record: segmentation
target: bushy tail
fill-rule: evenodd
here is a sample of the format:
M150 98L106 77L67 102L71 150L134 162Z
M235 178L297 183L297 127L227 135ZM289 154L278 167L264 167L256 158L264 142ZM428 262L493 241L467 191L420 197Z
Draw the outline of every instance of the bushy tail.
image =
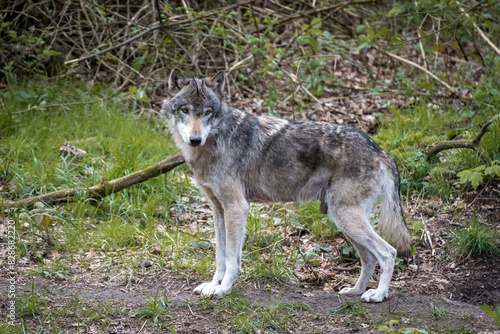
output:
M406 225L401 203L400 194L400 177L395 163L390 157L390 164L387 168L383 183L382 201L380 219L378 229L381 236L392 245L396 248L399 257L407 257L411 255L412 241L411 235Z

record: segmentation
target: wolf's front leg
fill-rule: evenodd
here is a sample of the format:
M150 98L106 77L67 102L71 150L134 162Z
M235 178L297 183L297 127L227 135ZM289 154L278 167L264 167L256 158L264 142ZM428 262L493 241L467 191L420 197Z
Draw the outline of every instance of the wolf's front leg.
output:
M226 232L224 218L224 211L222 206L218 199L214 195L210 189L203 189L204 193L209 197L213 211L214 217L215 232L216 252L216 270L211 282L202 283L194 289L194 293L198 294L209 295L209 292L215 287L220 286L226 271L226 258L225 254L226 242ZM205 293L205 288L207 292Z
M221 296L229 293L237 277L241 274L241 270L240 266L241 262L241 256L245 224L249 209L249 204L243 199L235 203L230 203L224 207L225 237L226 235L225 252L225 273L220 285L205 286L201 292L204 295L216 295Z

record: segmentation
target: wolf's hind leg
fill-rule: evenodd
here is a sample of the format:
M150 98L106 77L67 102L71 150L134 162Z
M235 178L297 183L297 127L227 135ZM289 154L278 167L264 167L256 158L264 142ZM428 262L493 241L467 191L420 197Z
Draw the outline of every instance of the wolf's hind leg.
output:
M359 295L365 292L367 288L370 279L375 269L377 261L376 257L370 252L370 250L360 244L350 240L356 250L357 250L360 257L362 268L361 266L361 271L360 276L357 282L353 288L344 288L339 291L339 294L354 295Z
M381 302L387 297L390 283L394 267L394 262L396 255L396 250L378 235L369 223L364 210L361 206L357 207L349 206L338 206L329 210L331 218L335 221L340 230L346 234L356 248L356 244L361 257L365 257L362 267L360 278L353 290L342 290L342 293L354 293L354 291L361 293L366 287L375 267L373 256L379 262L381 270L381 275L379 284L377 289L371 289L363 293L361 299L366 302ZM367 255L368 251L371 255Z
M374 254L377 258L380 265L381 271L380 279L378 287L375 289L370 289L365 292L361 297L362 300L368 302L382 302L388 295L390 283L394 269L394 264L396 257L397 252L393 247L375 233L378 238L376 245L378 245L374 249Z

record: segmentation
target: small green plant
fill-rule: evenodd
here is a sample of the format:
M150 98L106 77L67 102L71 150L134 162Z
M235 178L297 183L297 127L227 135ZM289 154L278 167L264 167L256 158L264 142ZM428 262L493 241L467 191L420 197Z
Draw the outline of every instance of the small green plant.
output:
M363 305L361 301L356 301L356 302L345 300L341 300L339 296L339 301L342 303L331 311L334 315L345 314L352 314L359 317L365 317L367 316L367 312L363 307Z
M46 304L46 300L39 292L35 291L34 281L32 280L31 292L27 293L21 293L18 298L16 302L16 306L17 312L21 317L25 316L29 316L34 317L42 313L42 309Z
M439 308L431 303L431 309L432 309L430 313L436 320L440 320L452 317L456 316L455 315L454 313L444 310L441 308Z
M169 313L169 302L167 297L165 294L160 297L157 292L152 298L147 292L143 293L147 300L147 301L138 311L136 315L139 319L152 319L155 324L158 324L161 320L166 318L170 318Z
M26 332L21 324L17 324L13 326L6 322L0 324L0 334L21 334L26 333Z
M458 256L473 256L496 255L500 255L500 237L497 231L486 225L479 223L475 218L466 228L453 232L453 236L450 241L450 245L453 253Z
M396 329L395 327L400 324L398 320L391 320L384 323L387 325L380 326L373 329L380 332L392 333L403 334L426 334L429 333L425 330L419 330L404 328Z
M311 306L304 302L295 302L293 303L286 303L284 304L285 308L286 308L295 313L306 312L312 311L313 309Z
M490 166L480 165L474 168L461 171L456 175L461 179L457 182L460 184L470 184L476 190L480 184L490 182L495 177L500 177L500 160L496 160L492 162Z
M249 304L244 295L234 292L224 298L224 304L226 305L226 309L231 315L231 323L239 329L238 333L244 333L249 334L267 332L269 329L280 332L286 332L290 318L290 311L286 309L282 303L271 303L270 295L266 305L260 305L257 303Z
M500 327L500 304L497 304L494 310L492 307L488 305L483 305L479 306L479 308L491 316L494 320L496 325Z

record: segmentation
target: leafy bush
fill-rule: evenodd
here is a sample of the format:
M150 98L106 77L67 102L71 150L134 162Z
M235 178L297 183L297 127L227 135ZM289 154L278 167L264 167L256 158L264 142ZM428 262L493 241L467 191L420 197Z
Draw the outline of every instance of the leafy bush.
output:
M468 169L460 172L456 175L460 178L459 183L462 184L466 184L470 183L475 190L481 184L487 181L491 181L495 177L500 177L500 161L495 159L490 166L480 165L472 169Z

